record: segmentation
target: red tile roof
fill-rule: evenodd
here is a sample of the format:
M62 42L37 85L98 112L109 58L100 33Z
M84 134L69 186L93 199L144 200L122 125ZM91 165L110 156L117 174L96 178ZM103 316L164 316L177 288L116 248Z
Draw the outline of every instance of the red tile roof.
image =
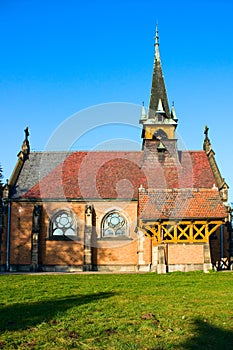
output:
M88 199L93 198L97 199L106 198L137 198L138 194L138 187L142 184L147 188L147 181L144 173L140 168L142 157L142 152L75 152L70 155L58 166L46 176L38 183L27 191L23 197L32 198L79 198Z
M138 203L139 217L146 220L171 219L204 218L216 219L217 218L224 218L227 216L227 212L221 200L217 189L167 189L163 190L159 189L153 190L145 190L143 189L139 191L139 201Z
M101 151L97 152L76 152L70 153L64 158L65 160L47 173L40 181L36 176L33 182L30 176L32 165L30 162L34 161L40 153L35 154L25 162L23 170L16 185L14 197L33 198L68 198L72 199L131 198L137 199L139 186L141 185L145 188L158 188L162 189L177 188L212 188L215 183L214 177L206 155L204 151L180 152L180 162L177 164L172 164L168 166L163 166L158 160L151 163L147 163L143 161L143 151L133 152L108 152ZM43 168L42 162L39 168ZM42 173L46 174L44 168Z

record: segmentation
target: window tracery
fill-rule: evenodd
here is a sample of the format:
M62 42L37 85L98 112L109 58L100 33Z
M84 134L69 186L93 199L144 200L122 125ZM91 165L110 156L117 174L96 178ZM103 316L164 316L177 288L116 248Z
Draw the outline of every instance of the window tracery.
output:
M71 238L77 236L77 225L73 213L68 211L62 210L55 214L51 220L50 225L50 237L56 239L62 239Z
M102 228L102 236L105 237L118 237L127 236L127 224L126 220L122 214L121 214L117 211L113 211L106 215L103 221Z

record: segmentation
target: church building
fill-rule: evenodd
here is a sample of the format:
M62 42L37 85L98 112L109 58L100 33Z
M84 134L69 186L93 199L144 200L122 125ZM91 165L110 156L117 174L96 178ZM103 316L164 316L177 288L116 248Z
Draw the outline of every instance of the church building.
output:
M228 187L217 165L214 152L209 137L208 126L204 131L203 150L178 150L176 131L178 121L173 104L170 110L160 57L158 30L156 30L154 61L150 101L148 111L142 106L141 116L136 116L142 128L142 148L138 151L101 151L35 152L30 151L28 127L25 131L25 137L15 167L9 180L4 186L0 217L0 271L61 271L65 272L86 271L126 271L130 272L153 271L159 273L230 268L232 253L231 210L228 204Z

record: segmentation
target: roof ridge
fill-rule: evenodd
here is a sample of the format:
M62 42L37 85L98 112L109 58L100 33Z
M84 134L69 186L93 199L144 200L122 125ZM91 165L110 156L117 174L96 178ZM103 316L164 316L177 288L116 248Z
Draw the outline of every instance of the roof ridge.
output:
M154 193L165 192L169 193L182 192L209 192L218 191L218 190L217 186L216 188L151 188L145 189L142 191L139 192L142 193Z
M179 150L180 152L185 153L198 153L196 152L201 153L206 153L202 150Z
M94 151L90 150L84 150L66 151L58 151L52 150L50 151L31 151L30 154L37 154L54 153L67 153L71 154L78 153L143 153L143 151L141 150L134 151L130 150L98 150Z

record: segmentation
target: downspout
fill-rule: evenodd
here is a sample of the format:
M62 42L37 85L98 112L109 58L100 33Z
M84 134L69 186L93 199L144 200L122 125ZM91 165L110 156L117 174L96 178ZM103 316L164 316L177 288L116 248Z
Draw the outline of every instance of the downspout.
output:
M12 202L8 201L8 209L7 226L7 239L6 256L6 271L9 271L10 267L10 236L11 226L10 228L11 220L11 203Z
M220 268L222 268L223 264L222 260L224 256L224 244L223 229L223 225L221 225L220 228Z

